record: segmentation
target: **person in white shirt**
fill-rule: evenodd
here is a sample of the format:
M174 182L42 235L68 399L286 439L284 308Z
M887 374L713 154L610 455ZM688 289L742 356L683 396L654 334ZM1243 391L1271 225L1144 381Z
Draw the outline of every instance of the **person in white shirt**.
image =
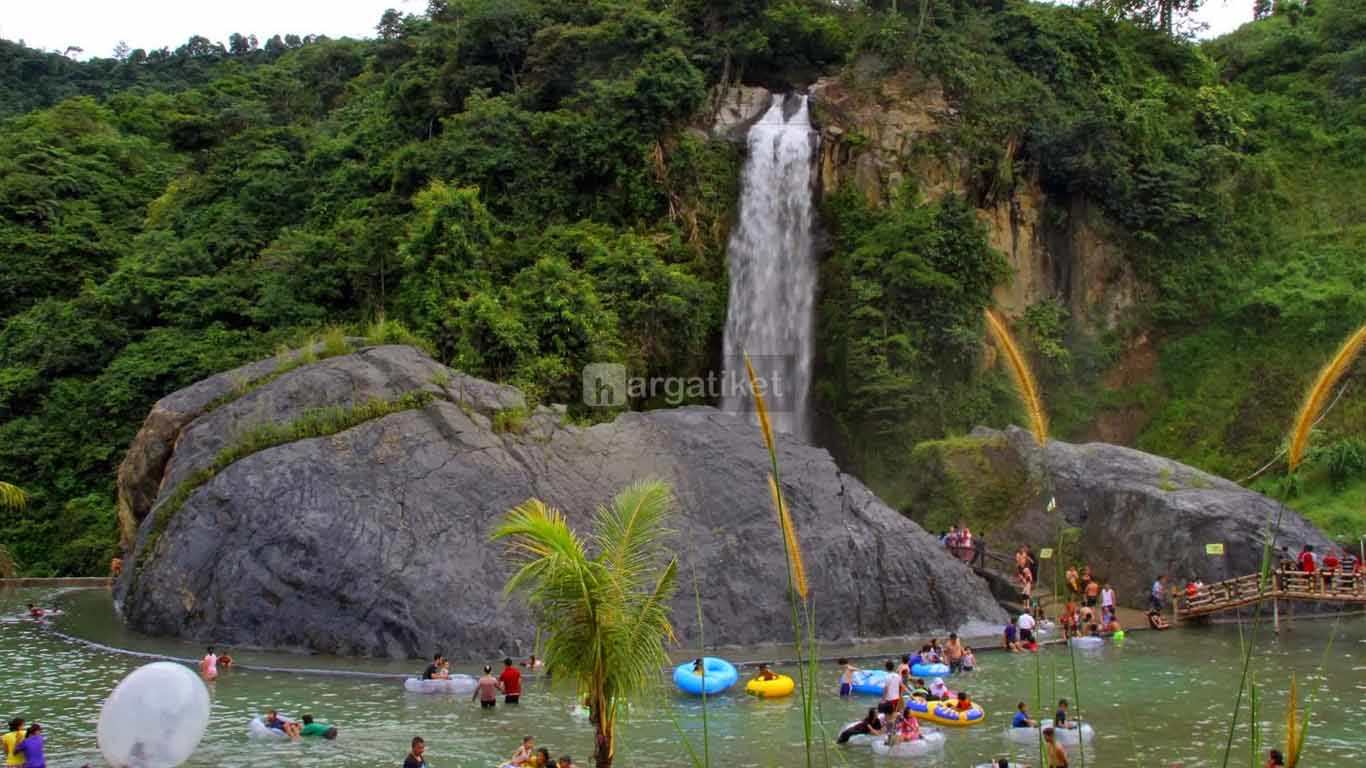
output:
M1106 581L1101 593L1101 599L1102 615L1108 613L1113 614L1115 610L1115 594L1110 584Z
M884 681L884 689L878 709L881 713L890 716L894 715L900 707L903 694L908 692L902 677L895 672L895 664L891 661L887 661L885 665L887 674Z
M1033 631L1036 625L1036 619L1027 611L1020 614L1017 623L1021 643L1031 643L1035 642Z

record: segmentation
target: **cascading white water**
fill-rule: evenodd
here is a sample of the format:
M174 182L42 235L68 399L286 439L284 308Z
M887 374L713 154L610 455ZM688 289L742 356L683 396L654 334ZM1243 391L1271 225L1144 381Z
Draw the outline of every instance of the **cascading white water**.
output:
M819 135L811 128L806 95L801 96L798 108L785 115L784 96L775 94L767 112L748 130L748 156L743 169L738 221L728 243L730 284L728 314L724 337L724 363L729 379L744 381L743 353L750 355L763 382L774 428L804 439L808 437L807 413L814 343L813 310L817 271L813 245L814 217L812 177ZM722 408L729 411L753 411L747 388L730 386L723 397Z

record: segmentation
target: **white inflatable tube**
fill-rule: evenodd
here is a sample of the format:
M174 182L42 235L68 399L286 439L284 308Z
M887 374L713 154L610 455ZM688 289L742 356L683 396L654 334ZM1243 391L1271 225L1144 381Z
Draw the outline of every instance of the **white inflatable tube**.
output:
M287 739L288 737L283 731L266 726L264 722L263 716L258 716L249 722L248 729L248 737L256 739Z
M1099 648L1103 646L1104 642L1104 638L1095 636L1072 637L1070 641L1074 647L1081 648Z
M448 679L431 679L407 678L404 682L404 689L410 692L428 694L443 694L466 695L472 694L478 685L477 679L468 675L453 675Z
M904 757L917 757L924 756L943 749L945 741L944 734L937 732L922 732L921 738L908 742L900 742L894 746L888 747L885 738L879 738L872 743L872 751L879 756Z
M1055 729L1055 738L1058 743L1065 745L1076 745L1082 741L1091 742L1094 737L1094 731L1088 723L1082 723L1080 727ZM1051 719L1041 720L1040 728L1024 728L1008 727L1007 732L1008 738L1014 742L1033 744L1041 740L1041 728L1051 727L1053 722Z

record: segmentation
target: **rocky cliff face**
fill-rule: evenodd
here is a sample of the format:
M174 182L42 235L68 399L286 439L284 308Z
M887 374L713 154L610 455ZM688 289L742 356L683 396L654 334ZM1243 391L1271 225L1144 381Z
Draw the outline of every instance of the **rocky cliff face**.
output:
M951 193L965 194L978 205L978 215L987 226L991 245L1005 255L1014 273L1012 281L996 289L995 304L1010 315L1019 315L1029 306L1043 300L1061 300L1081 329L1094 333L1116 327L1124 312L1139 302L1145 290L1114 242L1105 223L1084 199L1050 199L1034 180L1011 178L1007 187L984 194L969 177L969 159L955 148L951 134L959 115L936 80L909 71L888 75L861 74L857 66L848 73L819 80L811 88L813 119L822 129L821 182L825 196L851 185L875 205L883 202L908 179L914 182L921 193L932 199ZM1013 157L1013 148L1007 148L1006 157Z
M919 486L908 514L924 524L937 527L965 518L979 531L986 526L991 550L1007 553L1025 542L1037 550L1057 546L1060 529L1070 529L1063 547L1069 561L1092 564L1099 578L1112 581L1123 603L1141 607L1153 578L1165 572L1178 582L1195 579L1211 582L1256 572L1260 566L1265 529L1279 513L1282 527L1277 543L1296 553L1306 542L1320 549L1330 544L1324 535L1294 512L1268 498L1178 462L1123 447L1100 443L1074 444L1053 440L1040 449L1029 432L1013 427L1003 432L978 427L969 437L918 446L911 475ZM1224 544L1224 556L1207 555L1205 544ZM1046 510L1049 498L1057 498L1057 514Z
M453 373L409 347L376 347L269 376L236 400L208 409L224 396L217 376L161 401L134 445L118 483L137 533L129 568L117 589L123 615L132 626L152 633L228 643L383 656L425 655L438 648L458 657L479 658L528 651L535 631L520 604L501 595L508 570L487 535L505 510L533 496L563 509L575 525L630 481L654 476L672 483L679 500L674 547L687 582L697 577L709 641L720 644L771 642L788 636L784 560L766 484L767 457L755 426L707 407L624 414L611 423L584 428L565 424L559 410L541 408L527 415L520 392ZM886 507L820 449L785 440L781 456L790 503L819 605L820 635L828 640L898 636L1003 620L983 582L947 555L923 529ZM431 401L322 436L285 442L209 470L215 457L264 425L286 425L314 409L396 397L424 391ZM697 636L692 589L684 589L675 602L674 616L681 639ZM164 428L167 413L187 414L174 429Z

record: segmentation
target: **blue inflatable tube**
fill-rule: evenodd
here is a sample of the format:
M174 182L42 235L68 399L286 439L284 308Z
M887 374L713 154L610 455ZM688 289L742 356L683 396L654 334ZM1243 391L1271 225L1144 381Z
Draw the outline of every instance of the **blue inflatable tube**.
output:
M673 677L676 686L680 691L693 695L712 695L722 693L736 683L738 676L736 668L725 660L713 657L703 657L703 675L695 674L693 670L694 662L690 661L678 666L675 670Z
M926 677L945 676L950 674L950 667L945 664L916 664L911 666L911 674L917 677Z
M886 676L892 673L876 670L857 670L852 677L852 693L863 695L882 695L885 687Z

